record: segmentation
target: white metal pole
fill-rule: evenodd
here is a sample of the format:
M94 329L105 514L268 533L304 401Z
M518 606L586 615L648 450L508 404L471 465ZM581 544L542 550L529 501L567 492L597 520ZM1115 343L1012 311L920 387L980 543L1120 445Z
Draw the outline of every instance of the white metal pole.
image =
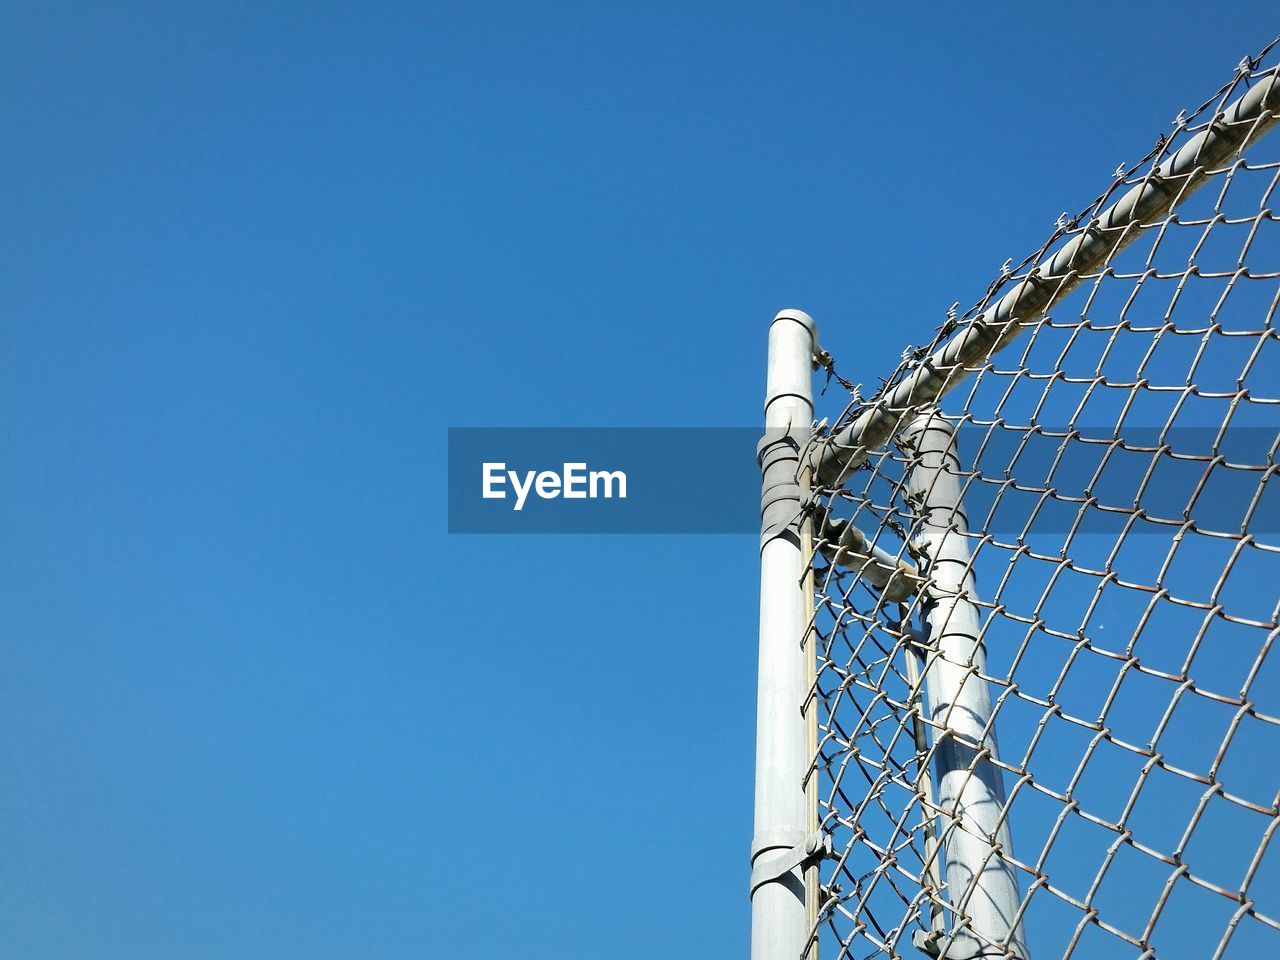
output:
M821 842L816 833L816 794L804 786L811 759L815 717L805 706L812 680L814 661L810 628L813 611L810 524L804 507L810 485L807 449L813 422L812 373L817 344L816 324L805 312L784 309L772 321L769 336L764 436L757 450L762 472L762 520L758 697L755 797L755 834L751 848L752 960L799 960L806 955L817 898L816 859L821 856Z
M1029 957L1018 912L1020 902L1014 868L999 855L1012 852L1009 825L1002 815L1006 797L1000 771L988 758L998 758L996 739L990 723L992 711L980 625L966 519L961 502L962 482L954 426L930 405L909 423L899 438L914 457L908 480L908 495L920 517L915 543L928 559L925 611L928 651L925 676L935 748L937 804L941 809L948 899L957 912L950 939L930 945L951 960L968 960L975 957Z

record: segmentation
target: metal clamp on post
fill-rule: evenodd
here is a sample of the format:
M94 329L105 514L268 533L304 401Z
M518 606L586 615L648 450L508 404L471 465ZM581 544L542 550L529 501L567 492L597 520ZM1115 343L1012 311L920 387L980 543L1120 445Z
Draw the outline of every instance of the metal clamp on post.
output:
M803 437L791 428L781 431L769 430L757 445L757 459L762 473L761 514L762 519L760 548L775 538L785 536L798 544L798 528L801 516L804 493L797 480Z
M780 880L794 869L835 857L830 837L821 833L808 834L802 841L789 847L779 847L769 844L762 846L754 853L750 881L750 893L753 897L757 889L767 883Z

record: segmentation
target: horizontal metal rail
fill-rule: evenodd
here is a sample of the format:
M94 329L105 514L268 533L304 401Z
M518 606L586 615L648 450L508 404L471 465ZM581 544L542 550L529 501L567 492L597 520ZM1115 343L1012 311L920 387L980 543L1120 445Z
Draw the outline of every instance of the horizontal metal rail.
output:
M908 559L898 557L871 543L864 533L851 522L840 518L828 517L821 526L815 548L832 564L852 571L882 593L882 599L887 602L902 602L919 592L924 582L916 565Z
M1207 173L1259 135L1273 127L1280 118L1280 67L1265 74L1205 129L1192 138L1043 263L920 364L844 428L817 445L811 457L818 481L835 486L873 450L881 447L922 408L940 398L985 359L1011 342L1028 325L1023 320L1047 310L1138 236L1140 226L1165 215L1207 181Z

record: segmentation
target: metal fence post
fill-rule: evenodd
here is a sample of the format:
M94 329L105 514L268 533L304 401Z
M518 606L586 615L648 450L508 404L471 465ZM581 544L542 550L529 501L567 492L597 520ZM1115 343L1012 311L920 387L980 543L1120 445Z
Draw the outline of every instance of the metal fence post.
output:
M1028 957L1019 911L1019 895L1013 867L1001 858L1001 852L1012 853L1009 825L1003 817L1006 797L1000 770L989 761L998 756L988 684L984 679L986 664L965 515L961 501L962 483L954 426L930 405L908 424L899 438L913 456L906 494L919 515L915 543L929 560L924 613L928 649L925 676L935 748L937 806L941 810L948 899L955 911L950 937L923 937L918 946L952 960L980 957Z
M816 708L806 707L815 665L810 634L813 607L810 521L805 508L810 472L806 450L813 424L812 373L818 338L813 319L801 311L783 310L770 326L765 411L765 435L756 450L762 473L761 573L755 800L755 833L751 850L752 960L796 960L810 956L809 939L817 904L817 860L823 856L823 840L816 830L816 794L804 785L816 736Z

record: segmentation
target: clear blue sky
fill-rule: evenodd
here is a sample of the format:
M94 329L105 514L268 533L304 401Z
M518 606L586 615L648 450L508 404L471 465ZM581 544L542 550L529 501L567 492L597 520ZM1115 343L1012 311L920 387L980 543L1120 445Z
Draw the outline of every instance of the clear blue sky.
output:
M1059 211L1078 209L1272 35L1274 4L1024 5L473 3L417 4L5 4L1 10L0 510L0 954L25 960L196 960L305 958L666 958L740 956L746 952L756 605L755 537L451 537L445 534L445 428L484 425L750 425L759 419L766 323L782 305L809 309L846 375L871 382L932 331L952 302L972 303L1006 258L1020 259L1045 237Z

